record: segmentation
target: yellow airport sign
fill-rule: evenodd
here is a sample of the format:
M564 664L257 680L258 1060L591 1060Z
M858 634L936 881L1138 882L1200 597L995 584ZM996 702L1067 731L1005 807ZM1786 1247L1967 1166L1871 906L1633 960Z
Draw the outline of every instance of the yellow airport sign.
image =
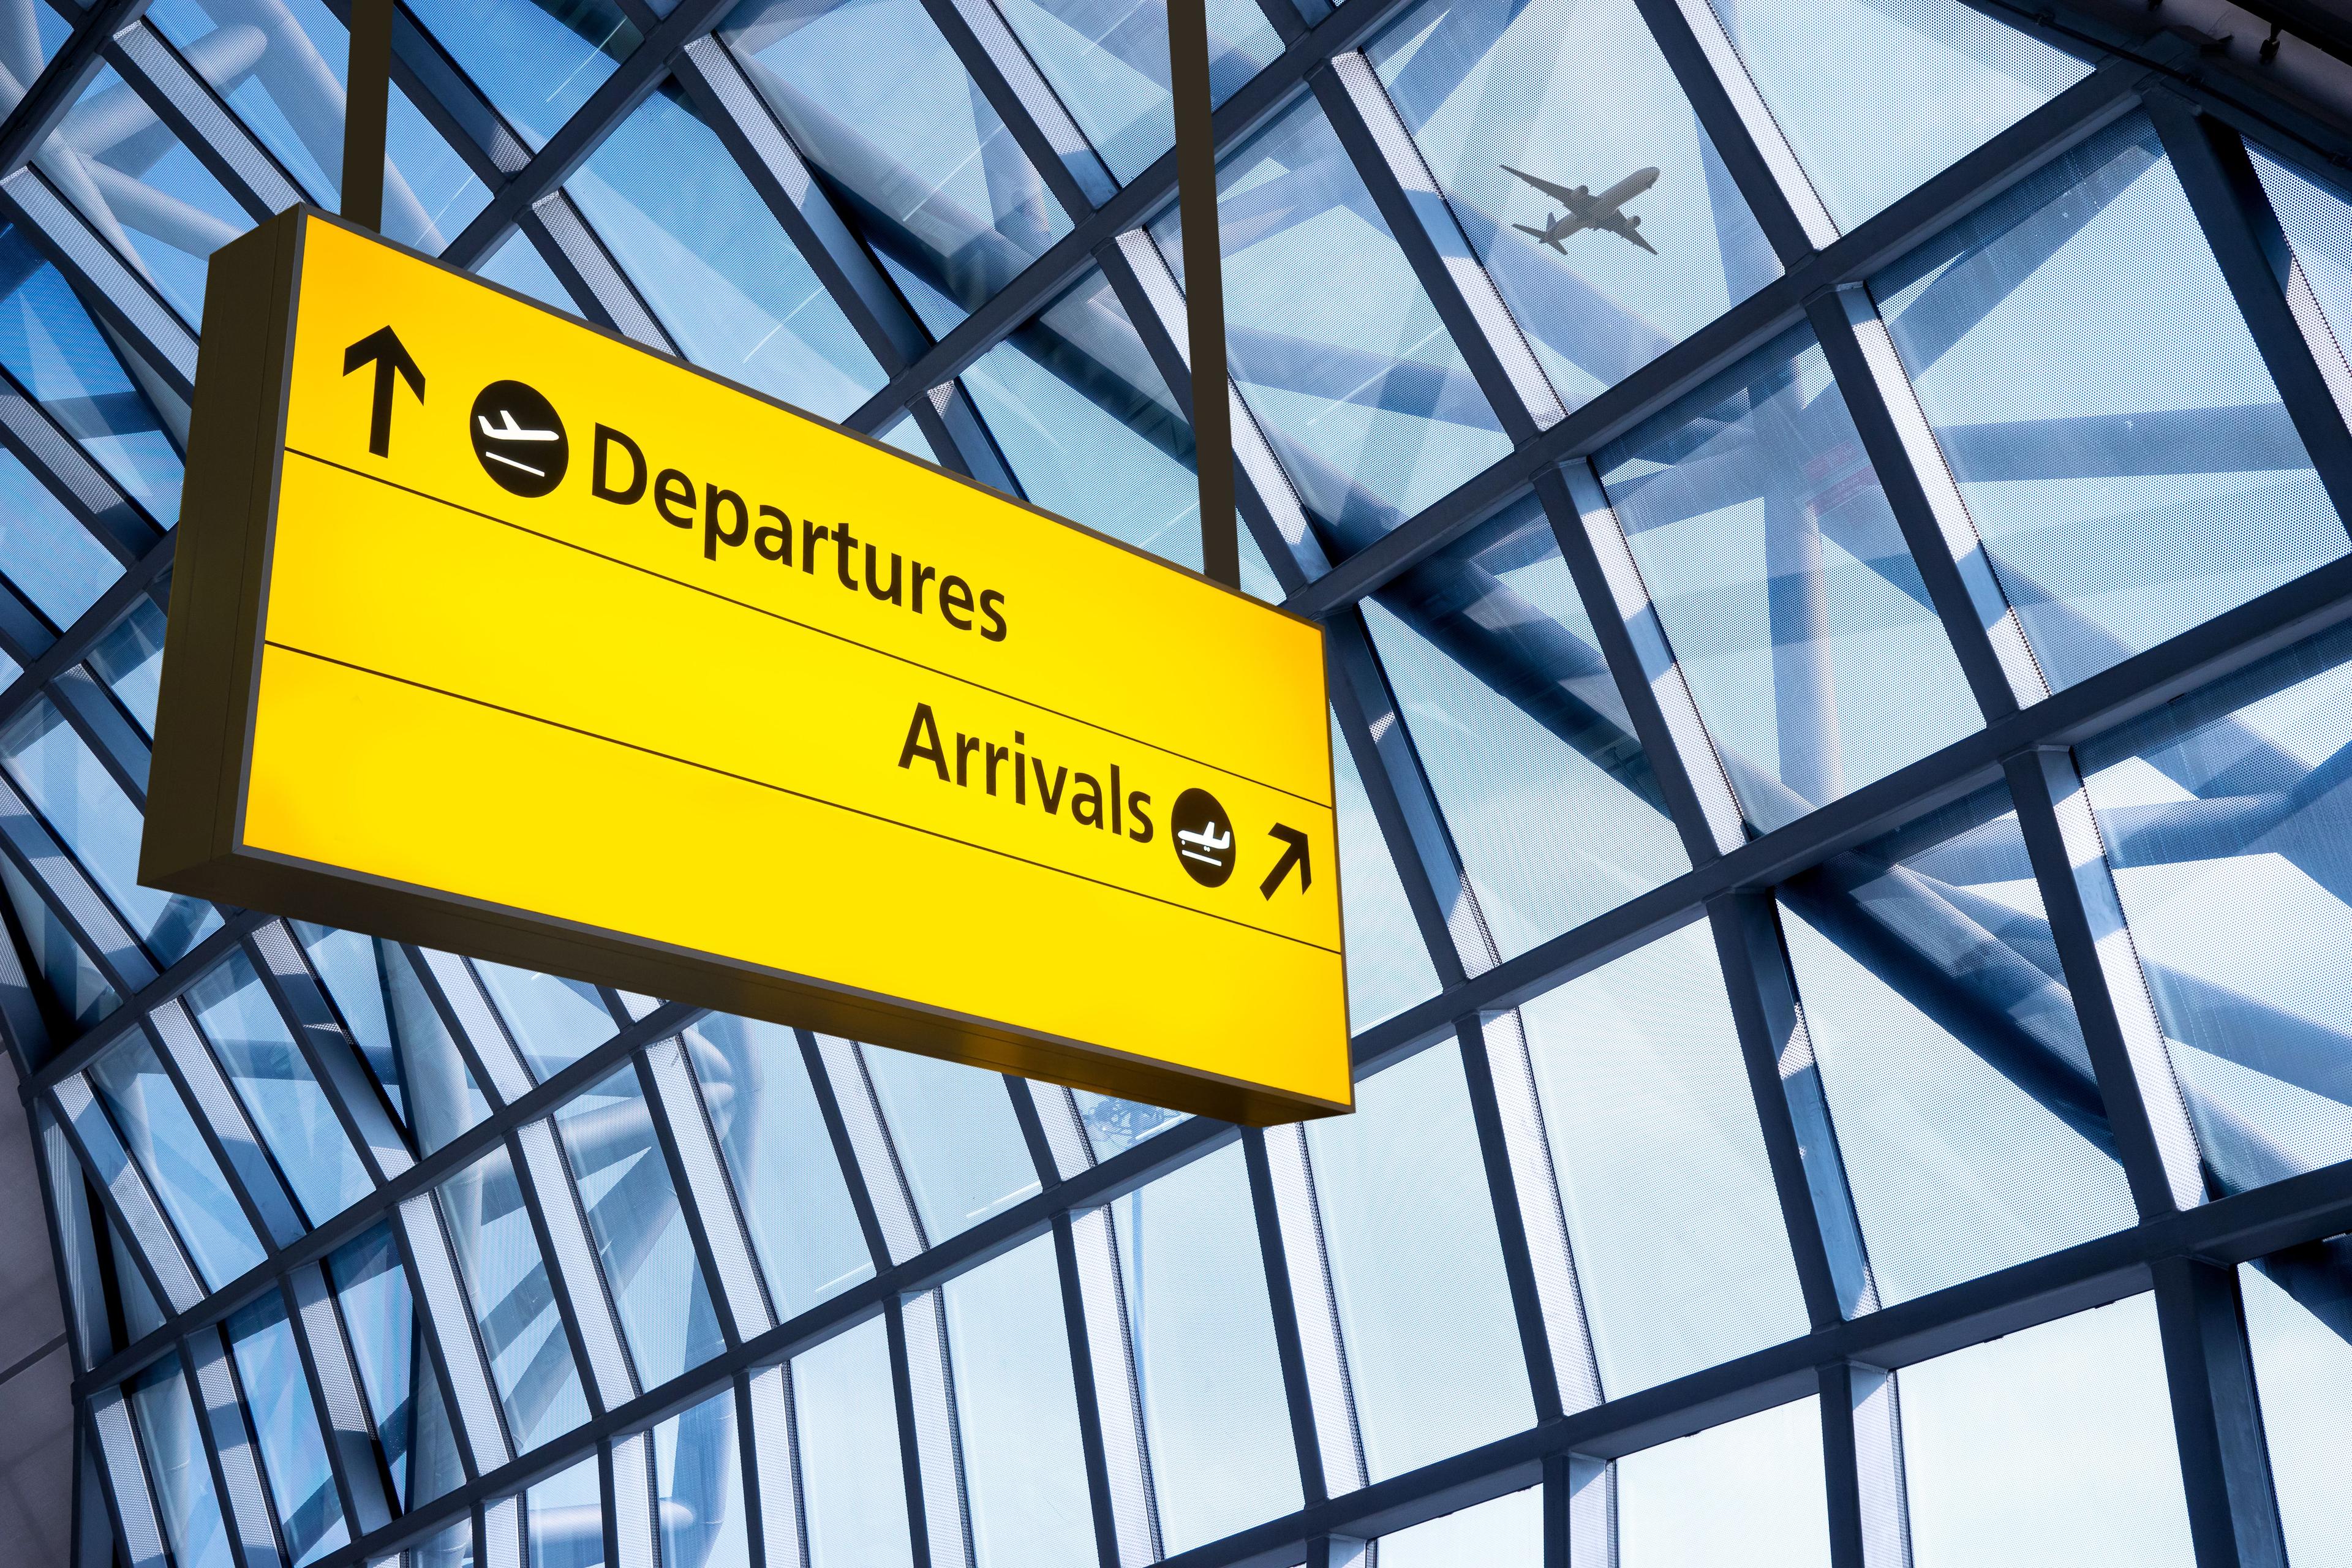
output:
M1237 1121L1265 1123L1345 1110L1352 1102L1321 634L1313 625L309 210L293 209L219 251L212 265L141 871L148 883Z

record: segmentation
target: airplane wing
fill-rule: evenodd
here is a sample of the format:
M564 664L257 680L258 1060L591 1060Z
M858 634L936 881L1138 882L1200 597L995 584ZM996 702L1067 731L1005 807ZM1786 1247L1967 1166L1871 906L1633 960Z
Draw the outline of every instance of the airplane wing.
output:
M1596 226L1632 243L1654 256L1659 253L1641 235L1637 226L1629 223L1622 213L1612 212Z
M1571 214L1577 214L1592 200L1589 194L1580 194L1576 189L1545 180L1507 165L1498 165L1507 173L1568 206Z

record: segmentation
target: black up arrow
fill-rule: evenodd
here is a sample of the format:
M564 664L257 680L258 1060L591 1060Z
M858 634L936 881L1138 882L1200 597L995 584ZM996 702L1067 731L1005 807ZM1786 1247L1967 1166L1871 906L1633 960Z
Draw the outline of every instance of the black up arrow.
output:
M1287 847L1261 884L1261 893L1267 900L1272 898L1294 864L1298 868L1300 890L1303 894L1312 883L1307 836L1299 830L1284 825L1276 825L1270 831L1270 836L1286 842Z
M391 326L386 325L348 347L345 356L345 373L347 376L373 361L375 366L368 450L377 457L388 457L395 372L421 404L426 392L424 374Z

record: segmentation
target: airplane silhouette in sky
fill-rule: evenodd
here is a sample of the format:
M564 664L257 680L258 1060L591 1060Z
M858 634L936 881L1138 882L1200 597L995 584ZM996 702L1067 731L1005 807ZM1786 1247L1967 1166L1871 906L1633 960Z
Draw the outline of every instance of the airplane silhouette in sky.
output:
M1583 230L1593 229L1613 234L1654 255L1659 254L1638 232L1641 218L1622 212L1622 205L1654 187L1661 172L1654 166L1639 170L1596 196L1584 185L1570 187L1549 182L1507 165L1497 165L1510 174L1567 205L1566 216L1549 216L1543 228L1517 223L1512 226L1564 255L1563 238Z

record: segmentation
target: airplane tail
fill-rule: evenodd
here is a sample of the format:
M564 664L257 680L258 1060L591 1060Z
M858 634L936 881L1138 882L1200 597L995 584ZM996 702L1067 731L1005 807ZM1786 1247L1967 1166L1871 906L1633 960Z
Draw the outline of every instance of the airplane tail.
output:
M1548 231L1544 228L1522 224L1515 224L1511 226L1518 231L1534 237L1540 240L1546 238Z

